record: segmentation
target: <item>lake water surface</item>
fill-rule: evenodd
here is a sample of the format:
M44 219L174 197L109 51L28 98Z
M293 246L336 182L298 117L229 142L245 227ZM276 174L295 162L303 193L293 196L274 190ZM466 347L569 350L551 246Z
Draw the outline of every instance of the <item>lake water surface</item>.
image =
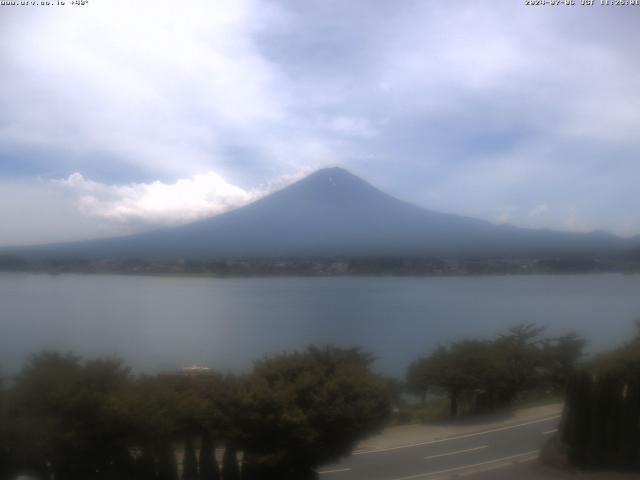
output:
M376 368L383 373L401 375L409 362L440 343L467 337L487 337L520 322L535 322L547 328L550 335L574 330L588 338L591 351L606 349L623 342L635 333L633 321L640 318L640 275L595 275L460 277L435 278L399 277L264 278L231 279L92 275L0 274L0 372L13 373L30 353L45 349L68 350L87 356L114 354L120 356L137 369L154 371L196 364L236 371L249 369L253 360L265 354L306 347L310 343L360 346L377 356Z

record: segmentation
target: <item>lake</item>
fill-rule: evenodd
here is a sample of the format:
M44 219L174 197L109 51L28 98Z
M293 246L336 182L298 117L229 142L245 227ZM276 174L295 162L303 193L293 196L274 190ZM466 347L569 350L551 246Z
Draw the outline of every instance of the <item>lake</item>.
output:
M137 370L158 371L196 364L232 371L249 370L253 360L265 354L306 347L310 343L361 347L377 356L375 368L385 374L402 375L410 361L441 343L468 337L488 337L517 323L533 322L546 327L549 334L560 334L574 330L587 338L592 352L616 346L635 333L634 320L640 318L640 275L592 275L457 277L432 278L420 277L238 278L233 279L100 275L0 274L0 372L15 373L29 354L45 349L71 351L86 356L119 355Z

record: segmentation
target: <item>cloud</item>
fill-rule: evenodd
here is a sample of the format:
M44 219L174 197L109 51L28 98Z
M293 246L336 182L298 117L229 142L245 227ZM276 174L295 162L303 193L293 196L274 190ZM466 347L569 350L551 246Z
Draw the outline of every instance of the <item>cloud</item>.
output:
M231 184L212 171L204 174L196 174L189 178L181 179L169 184L158 181L150 183L133 183L122 185L109 185L85 179L81 174L75 173L63 180L54 180L54 184L68 190L76 197L80 211L84 214L123 224L131 224L172 225L191 221L215 215L245 204L260 198L265 193L258 190L249 191Z
M83 215L94 217L124 228L171 226L211 217L248 204L288 185L309 173L306 168L296 173L283 176L251 189L244 189L229 182L213 171L168 183L157 181L148 183L108 184L93 181L76 172L64 179L50 181L51 186L66 191L71 197Z
M310 2L247 0L193 1L180 9L174 1L112 0L75 8L3 8L0 24L0 67L6 87L0 90L0 175L5 191L15 194L20 183L47 190L54 188L47 178L67 179L55 187L83 219L99 220L107 231L140 228L197 218L240 204L274 179L325 165L342 165L401 198L434 209L534 227L607 229L624 234L640 233L640 225L632 213L640 207L633 179L640 177L640 138L632 132L640 120L640 93L634 86L640 75L640 58L626 46L634 43L636 26L625 8L588 7L532 9L511 1L480 0L456 6L410 0L399 6L391 2L362 0ZM10 217L9 229L20 230L22 222L40 222L36 208L30 220ZM83 183L73 186L69 183L72 172L81 172ZM571 207L580 213L580 221L571 221ZM544 211L535 209L544 203L554 207Z
M569 207L565 219L565 229L572 231L584 232L593 231L594 229L593 225L586 222L582 219L575 207Z
M329 124L330 128L337 133L347 136L366 138L375 137L379 132L371 123L370 121L364 118L351 117L347 116L339 116L332 119Z
M518 207L509 205L511 206L503 206L498 209L498 214L495 218L495 222L499 224L506 224L512 221L514 214L518 209Z
M0 144L18 149L40 147L54 150L90 168L97 153L114 162L155 174L172 176L207 171L216 157L223 156L230 140L253 137L270 124L282 120L282 107L287 104L286 93L278 94L277 71L259 55L252 39L269 17L269 9L249 0L210 2L196 1L187 8L177 8L175 2L166 1L131 3L116 0L106 3L100 2L82 9L21 9L8 33L3 33L1 66L11 89L0 94L0 107L11 116L0 125ZM55 44L55 48L41 48L46 44ZM20 44L20 52L10 46Z
M537 205L531 209L528 213L529 218L530 217L537 217L543 214L547 211L548 211L549 207L546 203L542 203L542 204Z
M0 246L57 242L126 235L152 229L182 224L214 216L247 204L284 187L308 174L309 169L303 169L293 174L285 175L250 189L244 189L231 183L212 171L167 183L159 181L144 183L109 184L91 180L76 172L64 179L47 180L43 179L15 182L0 182L0 189L12 202L0 202L0 217L6 220L13 228L0 230Z
M56 187L48 181L35 179L15 181L0 181L0 189L3 198L9 200L0 202L0 218L8 228L0 228L0 246L19 245L60 242L120 235L127 232L109 222L104 222L99 219L82 214L79 210L74 197L71 193Z

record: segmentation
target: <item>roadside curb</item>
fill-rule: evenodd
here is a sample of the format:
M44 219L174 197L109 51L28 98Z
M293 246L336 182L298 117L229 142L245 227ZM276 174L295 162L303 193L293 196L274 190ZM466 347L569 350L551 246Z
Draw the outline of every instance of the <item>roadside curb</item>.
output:
M431 444L455 440L462 438L477 436L489 433L505 430L556 419L560 419L562 410L562 404L548 406L546 415L532 416L520 415L519 419L517 414L507 422L488 422L483 425L475 425L476 428L470 428L458 427L460 431L440 434L428 434L429 424L419 425L426 430L425 435L421 438L415 437L416 441L394 442L384 441L384 435L389 434L389 430L385 431L369 440L364 442L361 446L353 451L352 455L361 455L421 446ZM456 426L433 426L434 430L438 428L442 430L452 429L456 430Z

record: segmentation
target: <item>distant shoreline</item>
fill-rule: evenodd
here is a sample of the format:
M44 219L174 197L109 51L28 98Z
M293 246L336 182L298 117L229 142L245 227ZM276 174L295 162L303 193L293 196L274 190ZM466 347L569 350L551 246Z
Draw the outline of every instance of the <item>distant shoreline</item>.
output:
M230 274L175 272L167 271L148 272L114 271L93 271L71 270L51 271L42 269L26 270L12 270L0 269L0 274L26 274L56 276L64 275L87 276L118 276L141 277L170 278L215 279L227 279L306 278L437 278L473 278L506 277L551 276L576 276L599 275L618 275L631 276L640 275L640 270L627 271L613 270L548 272L542 271L520 272L502 272L468 273L461 272L441 274L431 273L343 273L339 274L315 273L245 273Z
M0 271L44 273L55 275L63 273L201 277L214 278L271 277L330 277L353 276L400 277L467 277L544 274L583 274L614 273L635 274L640 273L640 259L621 257L593 257L579 256L515 258L497 257L450 258L406 256L322 257L314 258L249 258L196 260L192 259L138 259L98 258L94 259L76 258L45 258L9 256L0 256Z

